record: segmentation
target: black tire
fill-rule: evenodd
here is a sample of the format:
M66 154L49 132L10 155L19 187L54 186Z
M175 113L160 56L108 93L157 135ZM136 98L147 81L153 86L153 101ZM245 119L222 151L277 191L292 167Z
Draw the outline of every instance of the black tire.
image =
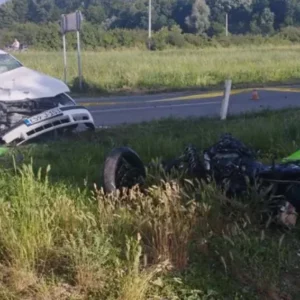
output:
M105 193L111 193L122 188L131 188L135 185L143 183L146 177L146 172L144 164L137 153L129 147L119 147L121 148L116 148L111 151L106 158L104 165L103 171L103 175L104 189Z
M95 131L96 128L94 124L92 123L85 123L85 125L89 130L94 131Z

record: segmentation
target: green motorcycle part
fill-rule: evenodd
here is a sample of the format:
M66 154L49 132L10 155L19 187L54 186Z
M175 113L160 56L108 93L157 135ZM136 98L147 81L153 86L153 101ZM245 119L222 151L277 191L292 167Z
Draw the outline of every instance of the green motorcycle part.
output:
M283 159L283 162L293 162L300 161L300 150L297 150L297 151L293 153L287 157Z

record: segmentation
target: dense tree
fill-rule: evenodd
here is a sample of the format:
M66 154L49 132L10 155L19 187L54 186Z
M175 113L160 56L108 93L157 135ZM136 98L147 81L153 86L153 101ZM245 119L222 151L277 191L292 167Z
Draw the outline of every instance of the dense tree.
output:
M191 15L186 18L186 23L193 33L202 34L209 28L210 24L209 15L210 17L210 9L206 3L205 0L195 0L194 5L193 3Z
M225 23L225 14L229 15L229 31L234 34L236 33L243 34L248 32L268 34L287 26L296 26L300 24L300 0L152 0L153 7L152 12L152 27L156 31L166 27L170 28L176 24L185 32L191 32L203 35L223 34ZM71 12L77 9L81 10L87 22L99 26L105 29L121 28L136 29L146 29L148 24L148 0L9 0L4 4L0 6L0 28L7 28L16 23L23 24L27 22L42 23L55 22L59 20L61 14Z
M51 0L30 0L28 4L28 17L29 21L31 21L39 23L44 23L52 20L55 3Z
M271 33L274 29L274 22L275 16L273 12L268 8L264 8L264 10L262 12L258 13L253 16L253 19L250 25L251 31L256 34L266 34Z
M0 28L7 28L11 26L14 22L18 20L18 17L14 9L14 4L12 1L6 3L1 6L0 7Z

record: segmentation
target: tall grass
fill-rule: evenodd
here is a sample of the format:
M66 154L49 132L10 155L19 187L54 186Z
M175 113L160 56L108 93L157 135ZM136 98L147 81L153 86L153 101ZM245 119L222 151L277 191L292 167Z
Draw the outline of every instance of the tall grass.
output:
M295 81L299 78L300 74L299 46L273 47L224 48L193 50L169 50L158 52L152 52L137 50L86 52L82 53L83 73L86 91L109 93L115 92L150 91L167 89L172 90L193 87L204 88L222 85L226 77L230 76L235 84L254 84ZM62 79L63 75L63 63L62 52L29 52L17 55L27 66L44 72ZM68 83L72 86L77 87L77 60L76 53L68 53Z
M187 299L280 299L286 292L293 299L299 299L300 291L296 279L299 275L298 264L299 234L298 227L289 232L260 222L260 206L255 194L241 202L229 201L212 185L203 186L189 181L177 180L177 175L166 179L158 165L159 157L168 158L179 154L187 142L192 142L201 150L215 142L221 132L229 131L251 146L262 149L262 159L274 153L281 157L298 148L300 143L298 110L291 112L265 113L257 116L229 119L225 124L215 120L189 120L183 121L169 120L136 126L130 126L76 136L76 140L58 141L44 145L33 145L19 148L12 152L13 158L18 151L24 155L24 162L13 162L11 155L1 158L0 189L0 299L106 299L110 300ZM148 166L148 189L144 194L136 187L127 195L104 195L101 185L101 170L105 155L111 148L124 143L138 151L145 163L153 162Z

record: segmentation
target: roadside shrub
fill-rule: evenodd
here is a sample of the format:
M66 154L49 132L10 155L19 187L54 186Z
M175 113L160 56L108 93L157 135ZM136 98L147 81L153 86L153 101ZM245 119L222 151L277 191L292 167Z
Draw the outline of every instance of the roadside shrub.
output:
M169 31L167 27L163 27L162 29L158 31L153 35L152 42L152 46L153 50L162 50L166 48L167 46L167 42Z
M267 36L249 34L245 35L230 35L227 37L223 34L220 28L215 30L217 33L207 32L213 38L187 33L182 33L182 29L176 26L164 27L152 34L152 50L163 50L169 47L184 48L197 47L201 48L210 47L250 46L273 45L286 45L300 42L300 29L296 27L288 27L284 28L278 33ZM126 48L136 48L145 49L148 39L148 34L146 30L136 29L131 30L119 28L107 30L100 25L93 24L85 22L81 33L82 45L82 49L89 50L95 50L101 48L109 49ZM60 50L62 47L62 40L59 23L48 23L44 25L29 23L23 24L15 24L9 29L4 29L0 30L0 48L11 43L15 37L22 43L28 44L31 47L38 50ZM76 49L76 33L67 33L66 36L68 49Z
M299 27L295 27L289 26L290 27L283 28L278 34L278 35L280 38L288 40L294 43L299 43L300 41L300 29Z
M208 30L208 34L210 37L214 36L218 37L220 36L224 36L225 34L225 26L224 26L221 24L217 22L212 22L210 29Z
M181 29L177 26L173 26L169 32L168 37L166 42L171 45L176 47L181 48L185 46L185 40L184 36L181 31Z
M181 48L185 46L185 40L183 35L179 33L173 32L171 32L168 37L168 44L169 44L176 47Z
M198 35L187 33L188 34L184 34L184 36L186 43L192 45L196 47L203 48L207 47L212 45L211 40L209 38Z

